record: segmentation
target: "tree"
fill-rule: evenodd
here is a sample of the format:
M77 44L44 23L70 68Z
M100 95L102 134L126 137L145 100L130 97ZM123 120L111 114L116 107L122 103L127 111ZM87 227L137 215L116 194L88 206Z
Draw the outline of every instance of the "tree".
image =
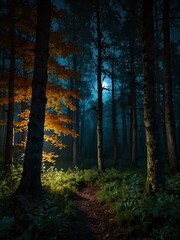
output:
M98 60L97 69L97 77L98 95L98 99L97 118L97 148L98 166L98 170L101 171L103 170L103 126L102 122L103 118L103 112L102 93L102 82L101 78L102 70L102 37L101 26L100 7L100 1L98 0L96 3L96 12L97 30L97 43L98 53L98 57L97 62Z
M135 68L134 49L134 41L132 38L130 45L130 73L131 77L130 88L130 95L131 99L130 106L130 121L131 127L130 131L131 135L131 167L133 168L137 167L137 114L136 93L136 81Z
M35 54L34 71L32 85L32 93L31 104L30 119L28 125L28 132L27 141L24 160L22 177L18 188L15 194L24 195L31 195L34 197L40 197L42 194L42 188L40 174L41 176L41 169L42 155L44 132L45 110L47 100L46 96L47 74L47 69L49 53L49 38L50 26L51 8L51 4L50 0L37 0L37 20L36 35Z
M171 59L170 54L171 56L170 47L170 0L164 0L163 3L164 3L163 18L163 23L164 51L164 94L165 102L164 100L165 118L165 124L166 134L167 148L169 163L170 167L173 172L177 172L178 170L177 151L176 146L175 129L174 122L174 118L172 94L172 88L171 67Z
M0 151L1 155L4 155L4 148L6 136L4 135L6 135L5 128L6 130L5 121L5 105L1 106L0 104L0 137L1 135L0 140ZM5 93L4 85L3 82L4 84L5 74L6 76L5 71L5 60L6 58L5 53L5 49L2 49L2 62L1 69L0 73L1 71L0 84L0 90L1 88L0 94L1 98L3 98Z
M69 130L66 124L72 120L65 116L63 114L64 105L72 110L76 110L73 104L73 98L79 96L76 92L65 88L65 84L62 80L68 80L69 76L77 76L74 70L70 70L60 64L56 59L60 57L64 58L75 49L70 44L66 44L62 35L56 29L52 29L50 36L50 48L49 46L50 56L48 66L48 76L49 80L47 86L47 96L48 100L46 106L46 115L45 128L46 132L51 130L51 137L49 133L43 135L48 144L53 144L56 148L60 149L66 146L61 141L61 134L77 137L74 130ZM15 142L14 144L16 153L20 153L18 157L22 159L22 153L24 153L25 141L19 142L20 138L16 135L23 134L26 136L27 130L27 123L29 119L29 113L32 88L32 76L34 57L35 28L37 20L37 16L36 12L31 10L30 6L25 4L20 4L21 11L17 11L19 6L17 2L16 7L16 29L17 27L16 36L16 53L19 63L16 67L16 74L14 94L14 101L16 105L15 113L14 130ZM43 152L43 161L54 161L58 155L53 153L47 153ZM3 31L3 35L0 42L5 49L10 49L9 43L6 39L7 35L5 31ZM7 91L7 82L8 74L5 72L1 83L3 87L0 90L4 90L5 94ZM55 8L53 8L53 20L59 21L60 12ZM0 105L4 106L9 102L7 97L4 93L0 101ZM3 25L9 28L8 21L4 20ZM5 124L2 120L0 124ZM17 114L20 109L21 113ZM25 17L25 13L28 13ZM22 106L25 107L23 110Z
M113 167L116 167L118 163L118 150L117 133L117 128L116 109L115 92L115 55L114 52L111 58L111 76L112 92L112 97L111 95L112 103L112 129L113 145Z
M79 132L79 99L75 99L74 97L73 101L75 108L76 106L76 111L73 111L73 128L78 134ZM73 138L73 164L76 165L77 165L79 145L79 139L77 138ZM73 67L74 71L78 72L77 71L77 57L74 53L73 58ZM75 76L74 79L73 90L78 90L78 84L77 82L78 80Z
M162 184L161 180L158 176L163 171L160 168L160 160L158 154L158 147L157 142L158 138L157 133L158 126L157 124L158 122L156 118L156 101L155 88L156 84L154 66L154 40L153 17L153 0L145 1L147 0L142 0L142 19L143 23L142 28L142 35L141 39L142 43L142 55L143 65L144 87L144 120L146 135L147 160L147 173L146 186L146 190L150 195L157 191L158 187Z
M11 25L10 30L10 71L8 85L8 97L7 126L6 142L5 157L4 168L5 172L9 172L10 171L12 166L13 157L14 145L13 147L14 141L14 128L13 124L14 114L14 91L15 71L15 1L11 1L10 4L10 17L11 15L10 21Z

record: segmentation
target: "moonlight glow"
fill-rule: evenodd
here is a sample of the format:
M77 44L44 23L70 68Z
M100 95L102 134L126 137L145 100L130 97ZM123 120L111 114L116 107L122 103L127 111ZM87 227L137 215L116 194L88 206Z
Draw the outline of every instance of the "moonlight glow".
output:
M103 81L102 86L103 88L107 88L107 82L105 81Z

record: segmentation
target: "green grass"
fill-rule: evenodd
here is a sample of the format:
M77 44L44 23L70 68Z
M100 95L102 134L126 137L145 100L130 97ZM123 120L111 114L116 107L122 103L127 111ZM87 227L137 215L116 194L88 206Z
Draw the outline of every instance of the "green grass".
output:
M122 171L113 169L107 170L103 173L99 174L96 169L80 170L75 168L66 172L62 170L58 171L53 167L46 169L42 168L42 183L45 190L44 196L41 201L32 201L32 199L21 197L14 199L10 198L19 184L22 168L20 167L13 170L11 175L3 180L3 174L0 175L0 239L28 239L61 239L65 232L69 230L70 224L69 220L71 215L76 214L72 202L73 197L78 188L84 187L89 184L97 184L101 190L97 194L99 201L108 205L113 211L116 217L120 230L126 239L160 239L164 240L173 239L180 239L180 202L179 198L180 192L180 175L167 176L166 182L167 190L159 193L151 197L144 194L145 174L138 171Z

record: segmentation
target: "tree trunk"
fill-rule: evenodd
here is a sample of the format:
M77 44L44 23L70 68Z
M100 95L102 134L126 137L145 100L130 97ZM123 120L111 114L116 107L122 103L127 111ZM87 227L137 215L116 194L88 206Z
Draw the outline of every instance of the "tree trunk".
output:
M116 167L117 165L118 158L117 145L117 134L116 113L115 95L115 82L114 69L115 71L114 66L114 59L112 59L112 64L111 62L112 66L111 74L112 88L112 126L113 148L113 167Z
M27 94L26 89L26 88L28 84L28 74L26 70L25 69L25 62L24 64L24 78L23 82L25 94ZM27 131L24 131L20 133L20 143L23 142L25 142L26 141ZM28 109L29 109L29 106L27 102L21 102L21 112L23 112Z
M142 56L143 64L144 86L144 120L146 135L147 159L147 172L146 187L146 191L150 194L156 192L161 183L158 175L162 169L160 169L160 165L159 161L157 141L158 138L156 129L158 128L157 123L156 116L157 118L156 111L156 96L155 92L156 88L155 89L156 84L154 66L154 40L153 17L153 0L145 1L147 0L142 0L142 15L143 19L142 40Z
M79 133L79 99L75 99L74 97L73 101L76 108L76 111L73 112L73 128L78 135ZM75 138L73 138L73 165L77 165L78 154L79 146L78 147L79 143L79 137ZM73 55L73 69L76 73L77 71L77 56L75 55ZM76 77L74 77L73 91L74 90L78 90L78 85Z
M170 68L171 63L170 54L170 23L169 19L170 5L170 0L164 0L163 24L164 47L164 84L165 104L165 122L166 134L167 146L169 163L170 167L173 172L177 172L178 170L177 152L176 145L175 130L174 123L172 93L172 82Z
M164 164L163 149L164 149L163 144L164 140L163 133L162 125L161 116L161 98L160 93L161 93L160 89L161 85L160 87L161 81L160 83L159 65L159 43L158 39L160 39L161 31L159 31L158 17L158 7L156 3L154 8L155 12L154 16L155 18L155 38L156 38L155 42L157 42L155 46L155 52L154 50L155 56L155 70L156 88L156 112L157 116L156 120L158 121L158 126L159 126L157 130L158 134L158 144L159 158L160 164L162 165L162 169ZM164 115L164 112L163 113ZM163 175L162 176L163 178Z
M4 156L4 147L6 140L6 126L2 125L0 125L0 154L2 156ZM0 81L2 85L5 77L5 49L2 49L2 58L1 73L1 77ZM1 119L4 123L5 119L6 121L5 116L5 106L4 104L0 106L0 121ZM5 97L5 90L3 89L1 89L0 96L1 98Z
M7 127L6 140L5 157L4 168L5 172L10 172L11 170L13 160L14 144L14 128L13 124L14 116L14 91L15 71L15 1L11 1L10 4L11 27L10 28L10 72L8 86L8 103L7 122Z
M73 128L78 135L79 133L79 101L78 99L74 99L75 105L77 109L77 110L73 112ZM77 137L75 138L73 138L73 165L77 165L78 158L79 142L79 138Z
M32 84L32 93L31 104L30 119L28 125L28 133L25 154L23 169L22 177L18 188L16 194L23 195L30 195L33 197L40 197L42 194L42 188L40 175L41 175L42 152L43 148L44 129L45 113L46 103L47 101L46 96L47 74L47 70L49 51L49 42L50 20L50 13L51 5L50 0L37 0L37 21L36 34L35 55L34 72Z
M85 139L85 135L84 137L85 133L84 135L85 129L85 103L83 103L82 108L80 119L80 131L79 142L80 140L79 147L79 154L81 158L81 160L83 159L85 151L84 145Z
M131 137L131 167L133 168L137 167L137 115L136 96L136 79L134 65L134 40L132 40L130 46L130 59L131 77L130 91L131 101L130 113L131 121L130 119L131 127L131 131L130 129Z
M97 76L98 94L98 100L97 119L97 151L98 165L98 169L99 171L103 171L103 126L102 122L103 118L103 112L102 93L102 83L101 79L102 65L102 40L101 33L100 6L99 0L97 0L96 11L97 30L98 51L98 57L97 72Z
M128 145L127 130L127 126L126 111L127 111L126 109L126 105L125 101L126 101L124 97L125 92L124 89L124 81L122 81L121 94L121 105L122 121L122 153L124 156L127 152Z

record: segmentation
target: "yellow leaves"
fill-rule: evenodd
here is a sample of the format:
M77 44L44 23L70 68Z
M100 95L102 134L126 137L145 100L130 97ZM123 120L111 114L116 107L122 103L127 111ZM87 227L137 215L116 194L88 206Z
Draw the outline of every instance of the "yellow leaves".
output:
M71 123L72 121L71 119L65 116L59 115L54 115L50 112L48 112L46 113L45 126L45 130L47 131L51 131L51 130L58 136L62 135L60 134L67 135L71 135L73 137L77 137L77 135L74 131L70 129L62 123Z
M48 98L46 106L47 109L55 109L53 110L60 114L61 114L62 110L62 100L64 93L62 88L51 84L52 83L48 83L47 86L46 94L47 96L47 100Z
M34 65L35 31L36 22L37 20L36 11L27 5L20 4L16 9L16 30L17 34L16 39L16 66L15 89L14 99L15 103L19 104L17 109L20 109L22 102L30 102L32 93L32 89L31 85L32 81L32 73ZM66 116L62 115L64 109L64 105L74 112L76 110L73 99L76 98L80 99L80 95L76 92L64 88L64 81L61 87L52 83L48 82L46 94L48 99L46 107L45 126L45 130L51 134L45 134L44 141L48 141L56 147L60 149L65 147L61 141L61 135L70 135L73 137L77 137L76 132L68 127L72 122L72 120ZM74 43L68 43L64 41L65 37L65 34L58 30L56 32L54 26L51 27L55 30L50 32L49 54L50 56L48 66L48 74L49 80L55 79L57 84L61 84L63 80L68 80L72 77L77 79L81 76L75 71L67 69L65 66L61 66L57 59L61 58L65 58L70 54L78 55L78 51ZM16 131L20 132L27 131L30 111L27 109L19 114L20 120L19 122L15 122ZM7 96L8 82L9 78L8 74L3 73L0 77L1 81L0 86L0 90L2 93L3 98L0 99L0 105L7 104L8 100ZM9 32L4 31L4 34L0 40L1 45L7 46L7 49L10 48L9 36ZM52 21L59 21L63 13L54 7L52 13ZM44 161L52 162L57 156L49 154L44 154L42 159L48 159ZM10 27L9 15L2 19L8 24L3 24L9 31ZM19 75L24 73L29 77L23 77ZM4 124L4 122L0 120L0 124ZM24 147L24 145L19 145L19 147Z
M48 82L47 86L47 90L46 92L48 101L47 102L46 108L48 109L52 108L59 114L61 114L62 104L63 103L72 110L76 110L75 106L73 104L72 97L76 98L80 98L80 94L78 93L77 92L62 88L61 86L53 85L52 83Z
M48 153L43 151L42 156L42 162L46 162L53 163L55 162L55 158L56 158L60 157L56 154L52 152Z
M64 148L66 146L64 145L63 145L60 139L61 134L66 135L71 135L72 137L76 137L78 136L76 132L75 131L70 129L66 126L64 125L67 124L72 123L72 120L66 116L60 115L54 115L52 112L48 111L45 116L45 131L50 132L50 134L45 133L44 139L46 142L49 141L56 147L60 149ZM20 132L27 131L28 129L28 124L30 111L27 109L18 115L21 119L21 121L17 122L15 122L16 131Z
M45 134L44 137L45 142L49 142L47 141L51 142L51 144L60 149L61 149L65 148L65 144L64 146L61 141L58 137L57 135L53 134L54 135L49 135Z
M73 104L73 103L72 99L68 98L65 98L64 100L64 104L73 111L77 110L76 109L76 108Z
M26 144L26 141L21 141L21 142L16 144L16 146L23 148L25 148Z
M19 114L18 115L21 119L21 121L17 122L14 123L15 127L16 127L16 131L20 132L27 131L28 129L28 125L27 125L29 118L30 111L27 109L26 110L22 112Z
M62 115L55 115L51 112L50 111L46 112L46 121L50 122L51 121L56 122L58 125L60 122L71 123L72 123L72 119L69 118L69 117Z

